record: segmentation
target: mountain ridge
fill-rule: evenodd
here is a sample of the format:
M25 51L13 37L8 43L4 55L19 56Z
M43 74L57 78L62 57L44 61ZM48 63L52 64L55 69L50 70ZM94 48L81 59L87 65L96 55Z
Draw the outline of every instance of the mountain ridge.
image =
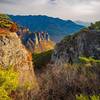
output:
M65 35L71 34L79 31L81 29L85 27L81 25L79 25L70 20L66 20L68 21L62 19L45 16L39 15L32 16L32 15L27 16L29 15L26 16L16 15L17 16L9 15L12 20L20 25L25 26L23 27L27 27L31 30L30 31L34 32L37 31L42 31L46 32L45 31L49 33L51 37L51 39L52 39L57 42L61 40Z
M77 24L82 25L87 27L90 26L91 22L87 22L78 20L74 22Z

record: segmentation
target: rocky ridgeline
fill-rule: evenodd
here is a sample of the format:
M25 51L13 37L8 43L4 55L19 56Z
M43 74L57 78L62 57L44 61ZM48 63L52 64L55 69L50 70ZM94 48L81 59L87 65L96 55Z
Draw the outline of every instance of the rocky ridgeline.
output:
M0 65L4 67L5 68L10 67L8 66L13 66L15 71L17 71L19 74L19 82L22 86L23 85L27 83L33 85L33 87L36 87L37 85L36 79L35 77L33 68L32 63L32 57L30 52L28 52L22 44L20 40L15 32L11 32L6 30L2 31L0 33Z
M51 40L48 33L46 32L30 32L28 28L21 27L18 31L17 34L21 40L22 42L25 46L30 52L35 53L33 52L39 53L47 51L53 49L55 44L54 44L53 40L52 42Z
M92 57L96 59L100 59L100 31L85 29L81 31L80 32L75 34L75 35L65 37L61 42L56 45L55 50L52 56L52 61L56 62L57 63L63 63L67 62L69 63L73 63L78 61L79 57Z

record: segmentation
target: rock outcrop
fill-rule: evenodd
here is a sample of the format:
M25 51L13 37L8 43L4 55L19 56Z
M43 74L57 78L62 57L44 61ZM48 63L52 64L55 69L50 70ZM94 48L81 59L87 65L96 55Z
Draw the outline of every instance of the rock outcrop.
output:
M52 61L56 62L57 63L62 63L67 62L72 63L77 61L79 57L94 57L96 59L100 59L100 31L86 29L81 31L80 32L70 36L65 37L61 42L56 45L54 52L52 56Z
M55 43L54 42L50 40L49 41L43 40L45 41L41 41L38 45L35 46L34 53L39 53L46 52L50 50L53 50L55 45Z
M6 30L1 32L0 33L0 65L6 68L10 66L13 66L15 71L17 71L19 74L19 82L21 85L30 84L34 87L32 88L36 88L38 86L37 83L33 68L32 61L32 57L30 52L28 52L22 44L20 40L15 32L11 32Z
M55 43L51 40L49 34L46 32L29 32L31 31L27 28L21 27L18 31L17 33L23 44L31 53L40 53L45 52L49 50L54 49L54 47Z

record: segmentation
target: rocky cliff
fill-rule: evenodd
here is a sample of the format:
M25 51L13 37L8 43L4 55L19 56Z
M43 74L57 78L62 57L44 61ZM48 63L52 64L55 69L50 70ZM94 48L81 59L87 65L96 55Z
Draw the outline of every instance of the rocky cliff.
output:
M33 86L33 88L36 88L37 86L36 78L34 72L32 64L32 60L31 53L27 51L23 45L22 44L20 40L16 34L15 32L11 32L6 30L2 31L0 33L0 65L6 68L10 66L13 66L15 71L17 71L19 74L19 83L22 85L24 85L28 83L29 84Z
M54 42L50 40L49 41L43 40L45 41L41 41L38 45L35 46L34 53L39 53L46 52L50 50L53 50L55 45L55 43Z
M56 45L55 50L52 56L52 60L57 63L61 63L66 62L72 63L78 61L78 58L81 57L92 57L96 59L100 59L100 31L85 29L81 31L80 32L75 34L75 35L68 36L64 38L61 42Z

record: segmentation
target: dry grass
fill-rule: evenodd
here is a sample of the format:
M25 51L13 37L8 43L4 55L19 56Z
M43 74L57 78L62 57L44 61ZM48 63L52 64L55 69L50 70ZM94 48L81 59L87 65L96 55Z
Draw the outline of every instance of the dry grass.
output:
M33 97L37 100L41 100L39 99L44 100L75 100L76 96L77 95L82 93L87 95L98 94L100 93L100 69L100 65L98 64L91 65L91 67L87 67L84 63L84 65L77 64L73 65L65 64L61 66L52 66L50 65L48 70L47 70L41 74L38 78L38 81L40 85L40 90L38 94Z
M81 94L86 95L96 95L100 94L100 64L94 64L88 67L87 68L86 64L80 65L82 64L76 64L72 65L68 64L64 64L61 66L57 66L48 64L48 69L44 69L42 72L37 74L38 81L40 89L39 91L29 90L29 91L24 88L19 88L16 93L16 99L14 100L76 100L76 94L77 96Z

